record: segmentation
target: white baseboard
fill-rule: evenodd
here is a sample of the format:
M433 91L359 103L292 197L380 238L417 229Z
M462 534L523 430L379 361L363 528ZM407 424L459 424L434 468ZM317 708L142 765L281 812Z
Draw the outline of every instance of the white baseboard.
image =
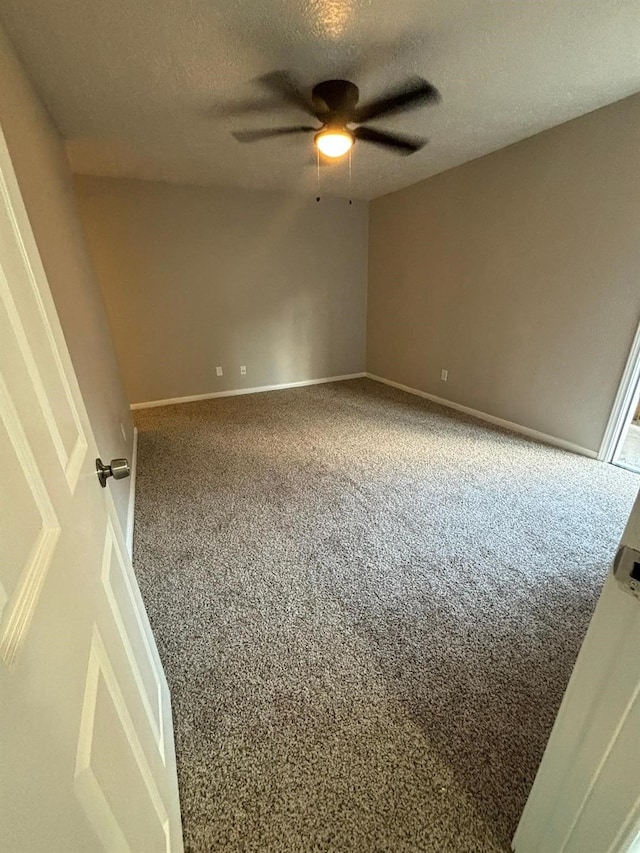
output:
M133 542L135 518L135 500L136 484L137 462L138 434L138 429L134 427L132 454L130 466L130 486L127 516L126 543L129 556L133 556Z
M474 409L379 376L367 372L367 377L373 380L393 387L463 413L513 432L525 435L538 441L558 447L568 451L595 459L599 456L597 452L558 438Z
M188 396L136 403L129 405L132 410L164 406L222 397L252 394L256 393L328 383L366 377L365 372L351 374L272 385L222 391Z

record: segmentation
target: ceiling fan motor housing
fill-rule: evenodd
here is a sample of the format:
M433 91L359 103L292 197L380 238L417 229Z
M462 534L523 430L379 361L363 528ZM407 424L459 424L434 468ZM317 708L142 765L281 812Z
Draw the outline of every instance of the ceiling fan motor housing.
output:
M312 103L319 119L326 122L340 122L345 125L359 100L359 88L350 81L340 80L329 80L316 85L312 91Z

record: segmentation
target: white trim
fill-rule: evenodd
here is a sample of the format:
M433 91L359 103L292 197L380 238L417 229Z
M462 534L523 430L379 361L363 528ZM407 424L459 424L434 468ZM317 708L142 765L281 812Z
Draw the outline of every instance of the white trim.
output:
M164 406L215 398L251 394L284 389L300 387L341 381L365 377L369 374L363 372L351 374L271 385L223 391L151 401L130 404L132 410Z
M396 382L367 372L366 376L371 379L423 398L498 426L513 432L522 434L541 442L561 448L565 450L592 458L597 458L597 453L591 450L551 435L546 434L460 404Z
M130 556L133 557L133 542L135 518L135 499L136 485L137 463L138 431L137 427L134 427L133 438L133 444L130 468L130 488L127 515L126 544L127 550Z
M639 323L625 367L620 384L597 458L602 461L612 462L629 417L629 412L640 381L640 325Z

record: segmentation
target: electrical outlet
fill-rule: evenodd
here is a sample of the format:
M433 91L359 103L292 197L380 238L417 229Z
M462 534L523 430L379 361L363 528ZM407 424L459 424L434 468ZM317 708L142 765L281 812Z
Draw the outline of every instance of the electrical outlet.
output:
M216 369L216 375L219 377L223 376L223 370L222 366L217 366Z
M247 371L246 367L245 365L241 365L240 368L240 374L242 375L246 375Z
M127 432L125 426L123 422L121 422L120 425L122 435L125 442L127 441Z
M448 379L448 370L446 369L442 369L441 372L441 381L446 382Z

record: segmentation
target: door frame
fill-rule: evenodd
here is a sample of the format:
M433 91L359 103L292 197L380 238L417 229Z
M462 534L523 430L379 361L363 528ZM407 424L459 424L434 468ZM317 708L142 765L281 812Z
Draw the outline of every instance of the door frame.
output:
M612 410L597 457L599 461L612 463L629 417L631 407L640 382L640 324L639 322L614 402Z

